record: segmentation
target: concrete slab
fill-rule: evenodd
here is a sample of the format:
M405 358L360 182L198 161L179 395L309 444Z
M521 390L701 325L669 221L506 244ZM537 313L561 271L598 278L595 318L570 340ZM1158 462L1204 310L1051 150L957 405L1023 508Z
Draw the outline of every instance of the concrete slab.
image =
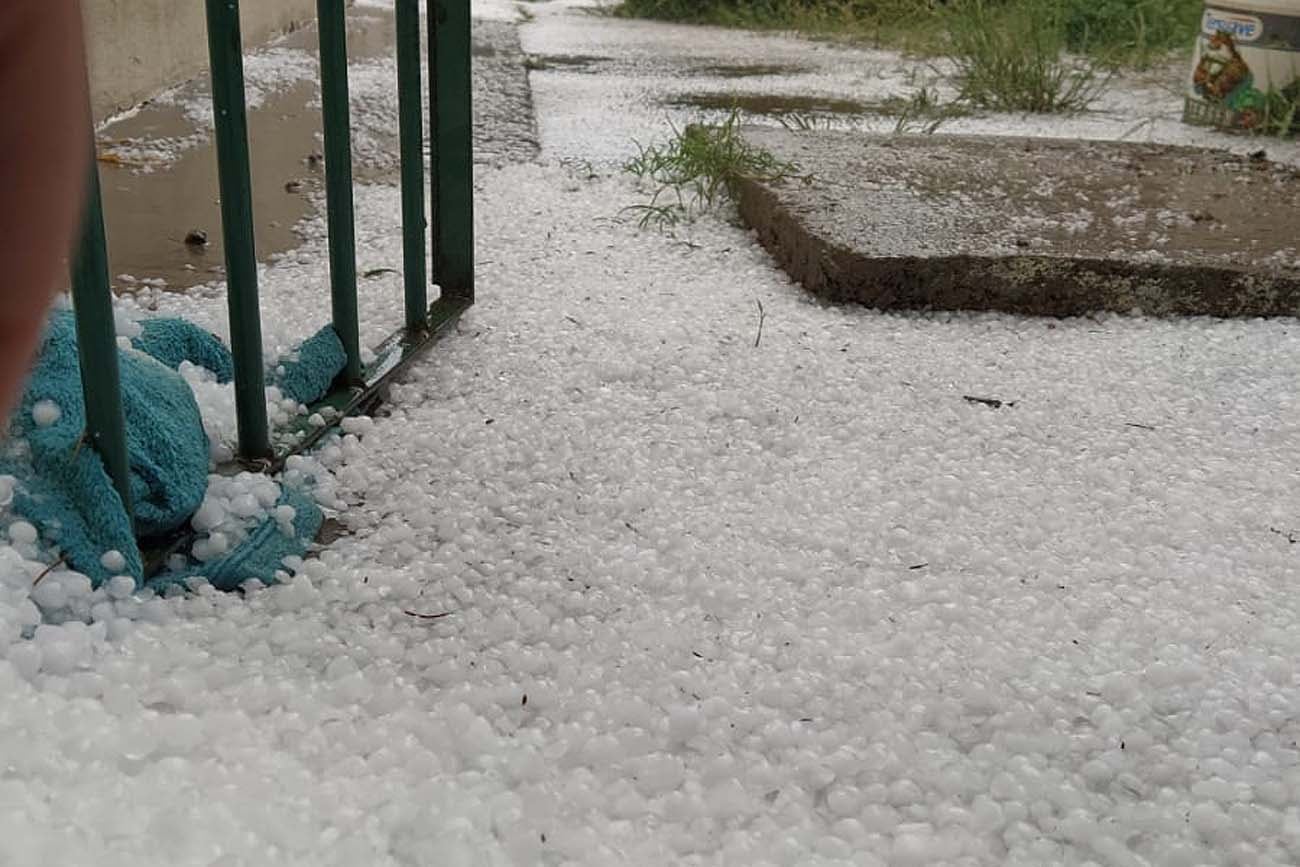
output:
M951 136L894 136L749 127L745 139L812 173L813 181L741 182L736 192L741 215L791 276L821 297L887 309L995 310L1028 315L1070 316L1102 311L1140 311L1149 315L1300 316L1300 170L1270 162L1262 153L1243 157L1220 151L1131 143Z

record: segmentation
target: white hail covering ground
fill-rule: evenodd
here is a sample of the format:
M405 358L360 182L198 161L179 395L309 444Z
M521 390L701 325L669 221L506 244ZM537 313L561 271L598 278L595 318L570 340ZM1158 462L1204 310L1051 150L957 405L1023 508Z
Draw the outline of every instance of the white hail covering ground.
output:
M638 194L609 164L664 128L647 95L676 87L663 66L613 80L557 71L534 74L545 152L538 163L481 172L478 182L481 301L456 331L394 391L386 418L356 421L322 455L327 499L351 531L278 588L148 599L117 580L99 592L59 569L32 590L34 528L10 522L0 562L0 863L19 865L963 864L1291 864L1300 859L1300 597L1295 588L1300 502L1294 471L1300 408L1300 329L1292 322L1158 321L1111 317L1058 323L999 316L903 316L818 306L784 278L745 232L709 218L673 236L637 232L617 211ZM528 50L632 56L631 45L724 62L783 54L898 64L897 58L779 39L615 21L549 3L523 31ZM264 271L268 346L287 346L319 325L324 246L318 241ZM363 264L400 262L395 191L360 189ZM221 322L220 297L164 296L163 301L208 325ZM229 521L248 489L213 490L202 524ZM400 319L399 296L366 298L370 336ZM1098 135L1124 131L1125 120L1076 120ZM205 409L229 430L229 406L209 394ZM962 395L1016 401L996 411ZM322 467L297 461L289 481Z

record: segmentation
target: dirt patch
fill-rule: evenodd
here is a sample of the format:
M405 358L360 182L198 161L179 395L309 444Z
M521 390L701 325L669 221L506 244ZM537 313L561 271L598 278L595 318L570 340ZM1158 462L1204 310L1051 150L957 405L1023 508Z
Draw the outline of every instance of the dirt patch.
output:
M612 62L612 58L590 55L529 55L525 61L525 65L528 70L538 71L551 70L562 70L584 72L592 71L599 65Z
M864 102L847 99L794 95L705 93L701 94L684 94L667 100L667 104L674 107L727 111L735 109L753 115L768 116L804 114L858 115L872 112L872 106Z
M727 78L739 78L773 76L784 76L806 74L812 71L811 67L794 64L713 64L694 68L692 72L697 75Z
M734 79L782 75L797 75L812 72L812 67L796 64L706 64L689 68L689 73L695 76ZM571 54L529 55L526 62L528 70L557 70L590 73L595 73L618 63L615 58L597 55Z
M819 296L886 309L996 310L1031 315L1069 316L1101 311L1141 311L1151 315L1300 316L1300 253L1293 228L1300 211L1300 173L1259 156L1242 158L1225 152L1155 145L941 136L888 136L747 128L746 140L798 164L817 178L812 184L742 182L737 190L741 214L790 274Z

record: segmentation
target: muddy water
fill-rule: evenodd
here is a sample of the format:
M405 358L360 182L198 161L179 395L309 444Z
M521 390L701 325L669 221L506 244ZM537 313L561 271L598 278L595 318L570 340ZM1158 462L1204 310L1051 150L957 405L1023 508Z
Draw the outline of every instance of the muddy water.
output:
M101 174L110 260L114 275L126 274L141 278L162 278L170 289L183 289L220 275L224 262L215 150L211 141L188 149L165 168L145 174L123 166L101 165ZM308 165L308 156L318 150L319 115L306 107L315 94L312 86L300 82L249 114L253 200L256 244L260 258L295 247L299 239L293 227L311 211L310 191L319 186L320 169ZM114 128L114 135L138 139L192 134L193 130L179 108L165 107L146 111ZM184 243L188 232L205 232L210 242L204 248Z
M743 78L773 76L785 76L805 74L813 71L812 67L800 64L728 63L706 63L687 67L686 71L693 76L724 78ZM581 54L532 54L526 58L527 67L534 71L555 70L590 73L600 72L602 67L618 67L624 64L608 56Z
M185 149L175 159L146 172L129 165L100 164L111 274L164 280L168 289L182 290L217 278L224 270L215 146L209 134L203 143ZM300 80L288 84L248 113L256 246L259 260L299 245L296 225L314 210L313 194L324 182L319 157L321 125L317 84ZM191 136L199 132L175 105L151 105L103 130L102 140L143 142ZM392 50L391 14L355 11L349 22L349 55L354 60L373 58ZM311 26L288 36L278 45L315 52L317 31ZM203 247L184 243L190 232L205 232L209 242ZM208 98L205 80L190 83L195 98Z
M775 76L786 76L804 74L811 72L811 67L794 64L712 64L694 68L693 73L700 75L727 78L737 78Z
M748 114L769 116L800 113L846 115L864 114L873 110L871 105L857 100L794 95L747 94L741 93L706 93L681 95L668 100L668 104L677 107L727 111L737 109Z
M531 55L526 58L527 69L535 71L556 70L565 70L579 72L594 72L599 65L614 63L612 58L603 56L574 54L575 55Z

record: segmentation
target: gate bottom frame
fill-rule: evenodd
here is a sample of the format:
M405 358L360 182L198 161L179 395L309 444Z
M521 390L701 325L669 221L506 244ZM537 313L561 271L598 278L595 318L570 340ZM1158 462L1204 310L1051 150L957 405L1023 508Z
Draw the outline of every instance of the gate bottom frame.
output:
M358 387L338 386L323 398L309 406L305 415L299 417L296 423L273 437L274 455L270 460L236 460L227 466L232 471L248 470L279 472L289 457L310 451L346 418L369 411L383 401L387 388L393 380L417 360L456 324L462 314L474 304L471 299L455 296L443 296L430 305L422 328L416 331L404 330L394 333L375 349L376 359L363 369L362 377L363 385ZM324 411L332 411L330 420L319 426L310 424L307 419Z
M217 467L216 472L231 476L241 471L280 472L289 457L310 451L331 432L338 429L343 419L370 412L384 401L387 387L454 327L461 315L474 304L465 297L445 296L430 305L423 327L417 331L403 330L391 335L375 350L376 359L363 369L363 387L338 387L310 406L294 425L278 433L281 439L299 437L275 450L271 458L262 460L235 459ZM165 568L169 557L187 549L197 535L187 523L183 529L164 537L140 540L146 578L155 576ZM332 420L321 426L310 425L306 419L325 410L333 410Z

